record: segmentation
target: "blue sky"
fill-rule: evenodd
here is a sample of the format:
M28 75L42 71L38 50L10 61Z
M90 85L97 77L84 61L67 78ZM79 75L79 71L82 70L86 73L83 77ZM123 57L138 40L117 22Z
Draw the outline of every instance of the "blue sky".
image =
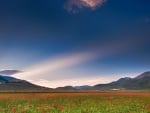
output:
M148 0L83 0L20 0L0 0L0 52L1 50L0 59L0 70L9 69L28 70L29 67L34 67L42 62L59 57L58 61L62 60L64 56L75 56L82 53L88 53L87 57L79 62L67 65L65 69L59 68L53 72L45 72L46 74L42 73L36 76L40 80L44 80L50 82L55 83L57 79L53 76L57 75L62 81L67 79L68 83L64 82L59 85L75 85L69 82L70 78L79 80L80 79L89 78L90 79L100 77L106 78L105 80L101 81L85 83L88 84L93 84L99 82L107 82L107 78L110 80L125 76L134 76L138 73L149 70L150 66L150 43L150 1ZM28 78L17 75L17 77L37 82L38 80L34 80L34 77L30 76ZM43 82L38 84L43 84Z

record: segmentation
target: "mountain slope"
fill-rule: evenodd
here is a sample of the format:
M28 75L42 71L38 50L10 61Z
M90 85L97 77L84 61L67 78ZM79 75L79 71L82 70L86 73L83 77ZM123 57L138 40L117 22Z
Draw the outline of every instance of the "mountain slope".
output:
M132 79L132 82L128 84L128 89L129 87L130 86L131 86L130 89L150 89L150 72L145 72L140 75Z
M47 88L35 85L27 81L14 78L15 77L4 76L0 75L0 91L40 91L41 89L41 91L45 90L49 90L51 88Z
M99 84L94 86L93 89L122 89L133 90L137 90L150 89L150 72L145 72L141 74L134 78L129 78L125 77L127 78L122 78L114 82L107 84Z
M22 81L13 77L8 76L4 76L0 75L0 83L3 82L8 82L6 83L11 82L17 82Z
M94 86L93 85L93 89L99 89L104 90L117 89L125 89L127 84L128 84L133 80L131 78L125 77L126 78L122 78L116 81L106 84L98 84Z
M135 79L141 79L146 77L150 77L150 71L146 71L148 72L145 72L141 74L134 78Z

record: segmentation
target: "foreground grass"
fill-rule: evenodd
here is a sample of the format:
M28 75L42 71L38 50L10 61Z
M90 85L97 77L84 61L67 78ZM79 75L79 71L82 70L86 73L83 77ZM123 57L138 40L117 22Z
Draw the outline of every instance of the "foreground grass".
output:
M0 93L0 113L150 113L150 93L146 92L81 92L83 93L80 92L76 93Z

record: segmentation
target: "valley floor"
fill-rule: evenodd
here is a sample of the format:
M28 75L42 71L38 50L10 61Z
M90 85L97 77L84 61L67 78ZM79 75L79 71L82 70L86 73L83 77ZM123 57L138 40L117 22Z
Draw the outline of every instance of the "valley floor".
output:
M150 92L146 91L116 91L118 92L112 91L106 91L100 92L96 91L92 91L86 92L82 91L80 92L66 92L36 93L7 93L0 93L0 113L150 113Z

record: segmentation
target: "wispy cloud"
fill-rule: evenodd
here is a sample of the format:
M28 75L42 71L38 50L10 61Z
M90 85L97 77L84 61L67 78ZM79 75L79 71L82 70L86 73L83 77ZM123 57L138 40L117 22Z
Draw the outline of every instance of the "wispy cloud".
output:
M89 8L89 9L93 10L103 5L106 1L107 0L68 0L66 4L65 5L65 9L67 9L67 11L73 13L77 13L81 10L85 8Z
M18 77L24 79L28 79L28 78L37 76L42 75L48 72L50 75L53 74L54 71L58 71L62 69L63 69L79 64L84 62L92 58L94 56L91 54L87 53L83 52L85 53L68 54L64 55L59 55L58 57L52 58L49 59L38 63L39 64L34 64L33 66L29 67L26 69L24 69L24 73L21 73L13 75L13 76Z

